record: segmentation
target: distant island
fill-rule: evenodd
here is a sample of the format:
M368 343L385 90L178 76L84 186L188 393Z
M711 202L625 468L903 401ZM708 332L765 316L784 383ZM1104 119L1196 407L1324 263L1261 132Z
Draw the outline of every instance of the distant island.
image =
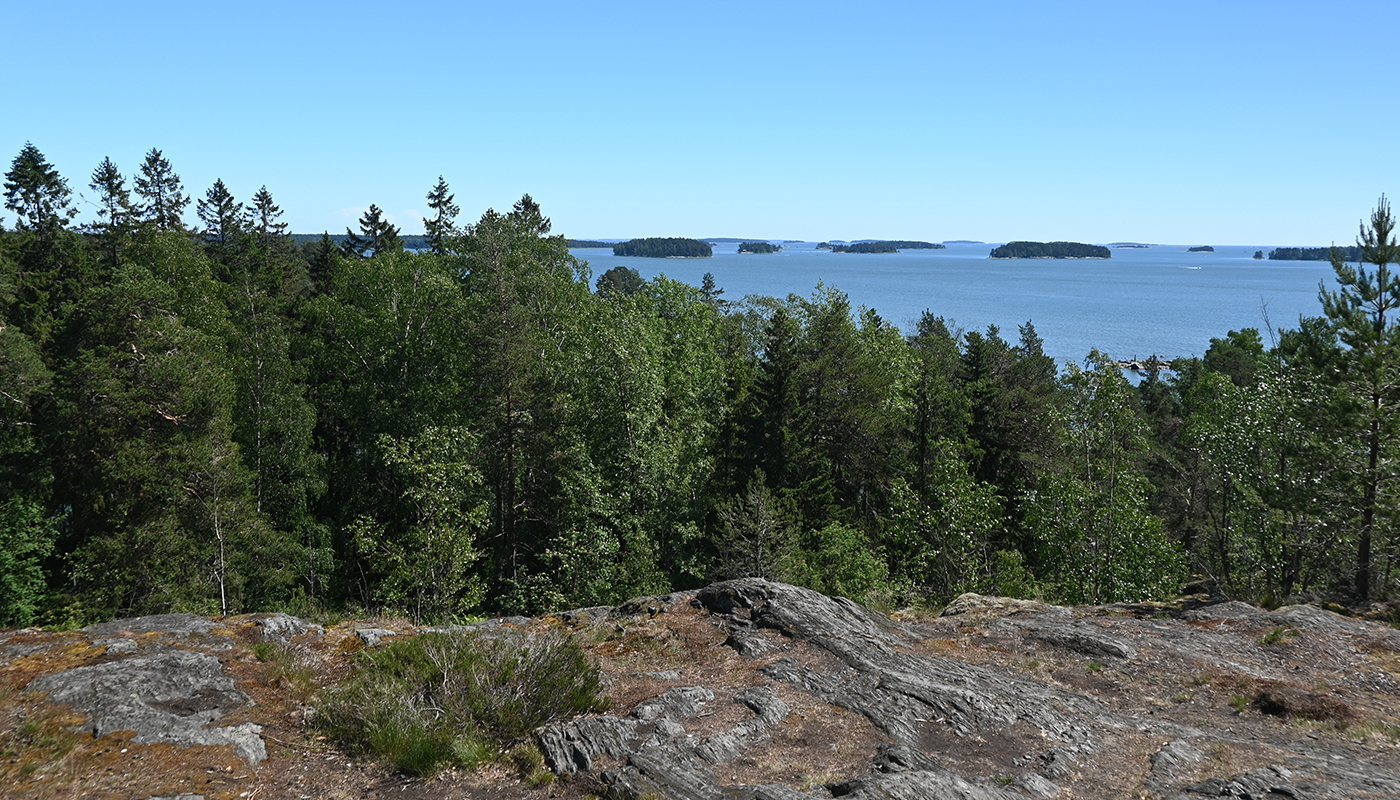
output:
M1299 261L1330 261L1332 248L1328 247L1300 248L1292 247L1272 249L1266 257L1270 260ZM1361 248L1355 245L1337 248L1341 251L1343 260L1347 262L1360 262L1362 258Z
M974 240L946 240L942 243L945 245L951 244L966 245L978 245L985 244L985 242Z
M781 245L775 245L769 242L763 241L749 241L738 244L737 252L741 254L770 254L779 252L783 249Z
M1151 245L1129 243L1127 244L1114 244L1110 246L1116 249L1149 249Z
M634 239L612 245L614 256L622 256L661 258L708 258L713 256L712 247L709 243L694 239L677 237L665 238L654 237Z
M1114 248L1141 248L1143 249L1152 247L1153 245L1145 243L1131 242L1110 242L1107 246Z
M874 254L897 253L898 249L888 242L859 242L847 245L828 245L833 253L853 253Z
M1193 246L1188 248L1188 252L1196 253L1197 252L1208 252L1212 253L1216 251L1212 246L1206 245L1208 246Z
M1048 242L1014 241L993 249L988 257L994 259L1065 259L1069 258L1082 259L1092 258L1103 259L1111 258L1111 251L1106 246L1069 242Z
M1260 260L1264 259L1264 255L1262 250L1256 250L1256 251L1252 258L1256 260Z
M945 245L922 241L906 240L861 240L848 244L844 244L833 242L822 242L817 245L817 249L828 249L838 253L895 253L907 249L946 249Z
M578 248L590 249L607 248L613 247L613 243L604 242L592 240L583 240L567 239L567 247L571 249Z

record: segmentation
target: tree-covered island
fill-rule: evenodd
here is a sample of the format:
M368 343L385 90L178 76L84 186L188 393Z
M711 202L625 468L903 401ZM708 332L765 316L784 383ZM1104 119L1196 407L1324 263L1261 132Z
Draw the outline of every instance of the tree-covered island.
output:
M783 249L781 245L777 245L764 241L741 242L738 246L737 252L741 254L771 254L779 252Z
M1212 253L1216 251L1213 246L1205 245L1207 246L1193 246L1188 248L1188 252L1195 253Z
M634 239L612 245L614 256L621 256L664 258L708 258L713 256L713 249L709 243L695 239L674 237L666 238L653 237Z
M1267 260L1304 261L1329 261L1333 259L1333 249L1337 250L1341 261L1347 263L1355 263L1363 260L1364 254L1362 248L1357 246L1333 247L1314 247L1310 248L1288 247L1275 248L1268 253Z
M910 240L868 240L845 244L822 242L817 245L817 249L827 249L837 253L893 253L908 249L946 249L945 245L922 241Z
M990 259L1085 259L1089 258L1106 259L1111 258L1111 251L1106 246L1069 242L1049 242L1013 241L993 249L989 255Z

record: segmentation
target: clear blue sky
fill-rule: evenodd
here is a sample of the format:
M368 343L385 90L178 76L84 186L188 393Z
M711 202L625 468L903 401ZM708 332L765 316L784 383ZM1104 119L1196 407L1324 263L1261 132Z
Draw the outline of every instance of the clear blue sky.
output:
M794 2L192 3L0 0L6 70L0 149L5 164L31 140L80 192L104 155L130 176L150 147L162 149L194 196L221 177L240 200L266 184L296 232L342 231L372 202L414 234L427 190L443 175L468 221L530 193L554 220L555 232L574 237L697 236L1122 241L1267 245L1349 243L1381 193L1400 194L1396 73L1400 2L1309 2Z

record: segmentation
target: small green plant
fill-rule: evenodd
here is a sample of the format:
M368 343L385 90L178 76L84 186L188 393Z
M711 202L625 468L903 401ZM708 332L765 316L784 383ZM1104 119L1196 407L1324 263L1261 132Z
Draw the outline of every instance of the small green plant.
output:
M1096 674L1102 671L1106 665L1101 662L1090 660L1086 667L1087 671L1092 674Z
M605 708L599 672L575 641L559 631L538 634L507 632L489 638L469 633L430 633L360 653L354 673L327 693L318 720L330 734L358 750L374 754L404 773L428 777L451 763L472 770L508 751L517 767L524 772L523 759L532 761L527 750L510 749L526 741L534 729L552 720Z
M1286 626L1277 626L1272 629L1260 639L1260 643L1266 646L1270 646L1282 643L1287 639L1291 637L1297 636L1299 632L1294 628Z
M1250 703L1250 698L1243 695L1236 694L1231 696L1229 701L1231 705L1237 713L1243 713Z
M1211 681L1210 676L1202 674L1194 676L1191 680L1191 684L1195 686L1207 686Z

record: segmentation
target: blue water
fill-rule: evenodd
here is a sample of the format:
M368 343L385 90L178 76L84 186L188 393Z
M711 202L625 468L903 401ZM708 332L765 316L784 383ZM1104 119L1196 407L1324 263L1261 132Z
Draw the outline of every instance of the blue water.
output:
M1329 263L1252 260L1254 251L1270 247L1216 246L1215 253L1189 253L1186 246L1154 246L1146 249L1114 248L1108 260L988 260L992 245L949 245L947 250L907 251L896 254L835 254L801 242L772 255L738 255L736 244L716 245L713 259L660 259L617 257L605 249L576 249L572 253L590 263L594 278L613 266L626 265L648 278L661 274L698 286L706 272L712 273L728 300L737 301L750 294L784 297L792 293L810 296L819 280L848 294L853 306L868 306L908 333L925 309L944 317L952 327L981 331L994 324L1014 343L1019 325L1032 320L1048 354L1062 361L1081 361L1093 347L1117 359L1203 355L1211 339L1248 326L1267 331L1266 315L1273 328L1296 327L1300 315L1319 315L1318 288L1321 280L1336 288Z

